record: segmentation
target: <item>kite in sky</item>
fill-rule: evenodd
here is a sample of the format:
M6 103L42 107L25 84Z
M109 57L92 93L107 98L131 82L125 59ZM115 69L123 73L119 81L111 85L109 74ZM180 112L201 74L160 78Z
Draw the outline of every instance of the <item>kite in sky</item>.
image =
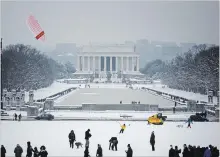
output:
M37 40L45 41L45 33L38 22L35 18L35 17L31 15L32 16L29 16L27 20L27 24Z

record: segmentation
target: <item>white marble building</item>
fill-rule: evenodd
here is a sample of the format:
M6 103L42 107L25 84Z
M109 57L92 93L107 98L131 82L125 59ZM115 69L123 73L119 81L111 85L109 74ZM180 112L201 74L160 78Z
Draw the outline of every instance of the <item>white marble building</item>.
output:
M123 44L118 45L114 44L115 45L95 45L83 46L77 57L77 73L91 74L96 73L100 75L104 75L108 72L109 72L113 75L119 73L117 72L121 72L124 74L140 74L139 71L139 55L135 50L135 46L133 45L127 45Z

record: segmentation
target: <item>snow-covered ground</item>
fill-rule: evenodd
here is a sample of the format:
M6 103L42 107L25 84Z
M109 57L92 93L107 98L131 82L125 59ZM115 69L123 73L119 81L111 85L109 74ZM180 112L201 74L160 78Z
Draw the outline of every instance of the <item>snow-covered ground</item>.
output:
M52 113L50 114L54 115L55 119L99 119L103 120L110 119L126 119L122 116L131 116L127 119L133 120L131 119L140 120L147 120L148 118L149 117L155 114L159 113L159 112L155 112L137 111L45 111L48 113ZM190 112L181 112L174 114L171 112L160 112L162 113L163 113L163 116L167 116L167 120L183 121L188 119L190 116L191 115L196 113ZM21 119L26 119L27 115L27 112L21 111L7 111L5 112L9 114L9 116L5 118L10 119L12 119L14 113L19 114L17 115L21 114L23 118Z
M49 154L48 157L57 156L83 156L84 148L76 149L69 149L68 133L73 129L76 135L76 141L79 141L85 144L84 137L86 129L90 129L92 136L90 140L90 155L94 157L97 149L97 144L101 144L104 156L126 156L125 151L127 148L127 144L130 144L133 150L134 156L168 156L168 153L170 144L179 146L182 149L183 144L187 144L205 146L211 144L215 146L220 147L219 135L220 123L193 123L192 128L187 130L185 123L179 122L178 123L166 122L163 126L149 125L145 122L120 122L125 123L127 127L124 134L118 134L120 129L119 123L115 121L108 122L104 121L100 122L88 121L24 121L19 122L9 121L1 121L1 126L0 143L4 145L7 150L7 156L14 156L13 152L16 144L20 144L24 150L23 156L26 156L27 141L31 141L33 147L38 146L38 150L41 145L45 145ZM109 139L114 136L118 137L119 141L118 147L118 151L108 151ZM150 137L152 131L155 132L156 139L155 152L151 152L151 147L149 143ZM175 127L179 124L185 126L182 128Z
M134 87L145 87L156 90L170 94L176 95L182 97L193 100L203 101L208 102L208 95L202 95L204 94L189 92L175 89L167 88L169 87L162 88L163 85L159 84L155 85L134 85ZM213 102L216 103L217 103L217 97L213 97Z
M205 101L207 102L208 100L208 96L197 93L190 92L173 89L166 87L167 88L162 88L163 85L161 84L137 84L133 85L134 88L138 88L145 87L168 93L194 100ZM60 83L55 81L52 85L46 88L39 89L35 91L34 92L34 100L44 98L46 97L54 94L72 87L79 87L79 84L72 84ZM102 83L95 84L97 83L91 83L90 86L92 88L112 88L117 89L122 88L126 88L126 85L124 84L112 83L108 84ZM28 99L28 93L26 93L25 100L27 103ZM215 97L214 96L213 100L215 104L217 102L217 98ZM82 83L81 88L85 88L85 85L83 84Z
M65 90L72 87L77 87L80 85L76 84L72 84L60 83L55 81L51 86L44 88L39 89L34 91L34 100L41 99L52 95ZM29 100L29 94L27 91L25 94L25 101L28 102Z

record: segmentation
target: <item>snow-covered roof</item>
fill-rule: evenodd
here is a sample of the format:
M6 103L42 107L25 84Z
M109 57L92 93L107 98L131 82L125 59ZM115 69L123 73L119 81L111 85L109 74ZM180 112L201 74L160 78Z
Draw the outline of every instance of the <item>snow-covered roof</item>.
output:
M135 47L132 45L120 45L115 44L113 45L95 45L83 46L82 48L82 52L81 50L82 54L84 52L99 52L97 53L110 52L108 53L116 52L117 54L117 52L121 53L119 52L124 52L129 53L127 52L134 53L135 51Z

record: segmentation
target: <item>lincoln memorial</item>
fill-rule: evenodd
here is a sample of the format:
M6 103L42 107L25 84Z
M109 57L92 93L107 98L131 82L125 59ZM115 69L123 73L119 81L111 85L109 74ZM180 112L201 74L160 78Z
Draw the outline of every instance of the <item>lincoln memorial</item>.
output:
M121 45L97 45L83 46L78 54L77 59L77 73L90 73L107 74L105 73L109 72L112 74L116 74L119 72L130 74L129 73L135 74L139 74L139 55L135 50L135 46L133 45L125 45L119 44Z

